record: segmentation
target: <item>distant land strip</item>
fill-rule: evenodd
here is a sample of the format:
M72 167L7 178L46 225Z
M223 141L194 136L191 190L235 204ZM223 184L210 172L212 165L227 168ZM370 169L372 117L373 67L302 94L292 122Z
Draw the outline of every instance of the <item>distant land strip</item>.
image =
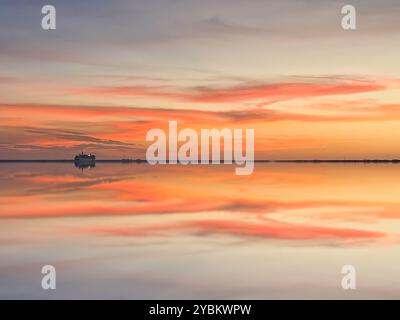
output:
M342 159L335 160L333 159L315 159L293 160L266 160L254 160L253 163L400 163L400 159ZM73 163L74 160L59 160L37 159L22 160L18 159L0 159L0 163ZM147 160L141 159L122 159L120 160L95 160L95 162L102 163L147 163ZM219 163L224 164L224 161L220 161ZM212 165L212 160L208 162ZM166 160L166 163L169 163L169 160ZM250 163L251 161L246 160Z

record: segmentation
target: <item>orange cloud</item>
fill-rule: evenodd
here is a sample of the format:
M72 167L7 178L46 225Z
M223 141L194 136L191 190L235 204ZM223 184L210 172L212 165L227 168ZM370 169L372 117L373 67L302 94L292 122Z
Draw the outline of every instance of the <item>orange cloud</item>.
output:
M340 138L321 135L294 135L293 127L299 132L299 124L304 126L304 122L329 122L335 125L352 121L387 121L400 120L400 106L395 104L382 104L371 101L351 102L339 102L335 111L335 103L322 103L316 106L312 105L303 107L303 114L296 110L272 110L257 108L241 110L210 111L191 109L173 109L126 107L77 106L53 105L34 105L30 104L16 105L0 105L0 133L8 138L0 146L0 157L9 159L25 157L38 158L65 158L83 150L97 154L99 159L119 158L128 156L143 157L146 145L145 138L147 130L154 128L167 129L169 119L177 120L180 128L189 127L194 129L207 128L256 128L256 159L270 157L271 152L275 152L274 158L287 158L285 152L292 152L287 157L294 158L308 149L317 156L326 151L327 145L340 145ZM283 127L281 137L275 125L274 136L269 136L269 125L279 121L286 121ZM394 134L389 131L387 141L393 140ZM335 157L336 149L329 153ZM337 157L346 157L343 153ZM296 121L296 125L288 121ZM379 148L375 144L371 147Z
M99 87L76 89L72 91L73 94L93 96L103 96L116 97L120 96L143 97L181 101L191 103L230 103L257 100L262 100L271 102L282 101L300 98L339 95L347 95L351 94L386 90L385 85L365 82L346 82L336 82L327 84L323 83L288 83L266 84L255 84L236 86L224 88L200 87L192 88L181 91L168 91L166 88L157 86L153 87L149 86L129 86Z
M138 236L142 237L147 236L151 237L158 236L168 236L169 232L184 232L197 235L220 234L238 237L259 237L268 239L291 240L334 240L343 243L355 243L359 241L374 240L387 237L386 233L345 228L323 227L301 224L296 224L278 221L270 219L259 222L255 222L209 219L205 219L162 224L157 224L148 226L118 227L95 227L79 228L73 231L78 232L103 235L122 236Z
M36 105L32 104L14 105L7 104L0 105L0 123L6 126L18 126L28 124L44 125L52 121L63 121L80 122L84 120L90 123L101 123L105 121L111 122L120 128L131 128L131 126L143 126L150 124L164 123L172 119L185 123L204 124L220 126L228 126L235 123L256 123L287 120L300 121L352 121L374 119L379 120L392 119L400 116L400 106L396 104L382 104L376 103L362 110L370 113L358 114L343 114L339 113L333 114L308 114L290 113L283 111L259 109L216 111L205 111L193 109L173 109L151 108L125 107L77 106L53 105ZM358 102L352 102L351 104L347 103L345 108L339 104L335 107L342 110L360 111L360 109L353 106ZM332 109L335 105L329 104L326 109ZM30 122L20 122L28 118ZM325 108L322 103L319 108Z

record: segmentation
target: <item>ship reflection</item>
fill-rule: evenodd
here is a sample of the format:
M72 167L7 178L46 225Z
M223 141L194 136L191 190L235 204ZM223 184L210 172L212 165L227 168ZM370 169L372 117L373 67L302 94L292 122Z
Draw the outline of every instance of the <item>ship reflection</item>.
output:
M95 168L95 163L84 163L74 162L75 167L81 169L83 171L84 169L88 169Z

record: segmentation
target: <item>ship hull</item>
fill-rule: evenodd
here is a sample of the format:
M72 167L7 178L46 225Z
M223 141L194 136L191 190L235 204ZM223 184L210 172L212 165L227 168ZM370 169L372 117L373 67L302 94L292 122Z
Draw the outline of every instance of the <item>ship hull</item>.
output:
M75 155L74 162L75 166L79 168L84 168L95 167L95 156L90 154L88 156L82 153L76 156Z

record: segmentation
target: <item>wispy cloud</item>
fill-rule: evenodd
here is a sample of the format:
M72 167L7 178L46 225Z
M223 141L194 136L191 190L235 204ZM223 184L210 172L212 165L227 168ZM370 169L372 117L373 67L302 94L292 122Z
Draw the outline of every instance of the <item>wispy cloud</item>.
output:
M72 93L93 96L107 96L116 97L121 96L142 97L146 97L154 99L167 99L192 103L232 103L259 100L263 100L269 103L303 98L353 94L386 90L385 86L377 83L341 82L328 84L322 83L287 83L257 84L245 85L222 88L216 88L204 86L200 87L185 89L180 92L161 87L139 86L126 86L104 87L82 88L73 90Z

